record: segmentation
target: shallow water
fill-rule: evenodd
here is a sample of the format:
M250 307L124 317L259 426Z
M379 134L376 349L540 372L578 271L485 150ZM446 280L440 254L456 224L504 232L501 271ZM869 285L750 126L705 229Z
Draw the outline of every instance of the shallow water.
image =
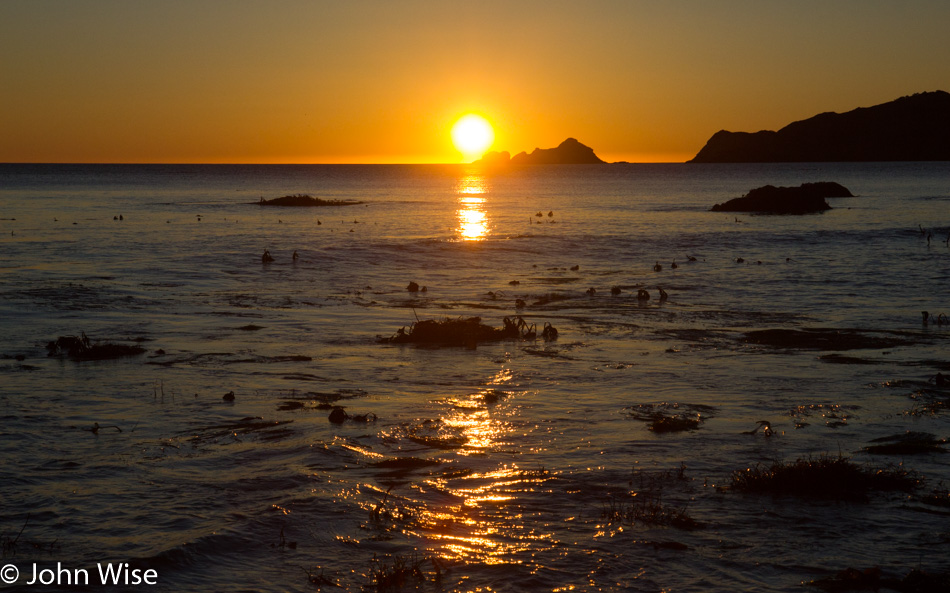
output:
M880 566L886 575L945 571L950 515L920 498L950 482L950 459L938 453L880 457L862 451L874 439L913 430L950 438L949 393L927 380L950 369L950 326L922 325L920 311L948 312L950 166L940 163L790 165L631 165L527 168L489 174L464 166L0 166L0 531L4 558L28 577L33 564L88 569L94 586L96 562L124 562L158 572L158 591L300 591L374 588L374 573L401 561L424 572L424 590L538 591L791 590L845 568ZM861 503L742 494L729 488L733 470L839 452L878 468L902 462L925 480L916 494L875 492ZM531 324L557 326L559 339L484 343L473 349L380 344L377 339L419 319L476 315L493 327L518 314ZM788 185L825 180L841 182L859 197L829 200L834 209L819 215L791 217L710 213L708 207L767 183ZM46 342L83 331L92 339L146 347L139 357L81 362L47 355ZM746 333L772 329L855 330L831 349L753 343ZM632 508L637 495L687 513L702 529L610 520L610 509ZM660 434L634 415L663 403L703 418L696 430ZM261 208L256 201L293 193L363 203L339 208ZM331 404L371 421L327 422ZM775 434L745 434L767 419ZM405 290L411 280L428 288L423 294ZM639 287L652 293L646 304L635 298ZM277 261L260 263L265 248ZM670 295L660 304L657 285Z

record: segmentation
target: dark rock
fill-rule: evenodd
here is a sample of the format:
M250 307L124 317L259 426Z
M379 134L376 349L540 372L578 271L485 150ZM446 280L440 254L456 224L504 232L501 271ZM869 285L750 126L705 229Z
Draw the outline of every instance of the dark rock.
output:
M555 148L545 149L537 148L529 154L524 151L509 158L509 152L489 152L481 159L472 163L487 166L493 166L510 164L515 165L583 164L601 164L606 163L594 154L593 149L572 138L568 138Z
M950 92L935 91L916 94L871 107L857 109L844 113L823 113L808 119L791 123L778 131L761 131L753 133L718 131L689 163L757 162L851 162L874 161L950 161Z
M345 411L342 407L337 406L333 408L328 417L328 419L331 423L340 424L344 422L348 417Z
M492 167L497 166L504 166L510 164L510 153L506 151L496 152L498 151L490 151L484 155L481 159L475 161L474 164L479 164L479 165Z
M572 138L568 138L557 147L550 149L543 149L537 148L529 154L523 152L512 157L511 163L517 165L558 164L604 164L603 160L596 156L593 149Z
M225 401L232 402L235 400L235 394L233 390L223 395L222 399Z
M820 212L831 209L825 199L831 197L854 197L846 187L834 182L817 182L815 183L805 183L797 187L777 187L768 185L753 189L742 197L733 199L721 204L714 205L710 210L718 212L755 212L777 214L802 214Z

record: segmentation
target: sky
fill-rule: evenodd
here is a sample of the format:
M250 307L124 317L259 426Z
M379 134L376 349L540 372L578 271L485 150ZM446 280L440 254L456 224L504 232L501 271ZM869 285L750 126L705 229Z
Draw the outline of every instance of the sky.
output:
M251 163L453 163L463 159L450 140L452 123L467 112L481 114L495 127L494 149L515 152L552 147L573 136L608 161L683 162L695 155L714 132L775 129L822 112L852 110L922 91L950 90L950 2L855 0L665 0L506 1L352 0L162 0L4 0L0 2L0 162Z

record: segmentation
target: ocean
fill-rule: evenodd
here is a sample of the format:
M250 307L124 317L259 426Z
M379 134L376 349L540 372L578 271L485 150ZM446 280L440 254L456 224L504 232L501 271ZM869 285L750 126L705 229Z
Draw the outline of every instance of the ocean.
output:
M950 388L937 385L936 374L950 374L950 327L937 322L950 308L950 163L820 164L753 165L637 164L526 167L487 171L467 166L0 165L0 575L9 591L113 590L186 591L793 591L852 567L879 584L919 575L948 575ZM795 185L814 181L841 182L857 197L828 199L833 210L802 217L715 213L708 208L762 185ZM471 318L496 329L521 318L535 336L456 345L391 343L387 339L421 321ZM901 485L838 493L823 477L811 492L796 491L805 473L776 491L756 491L748 477L795 464L806 468L836 462L865 476L901 476ZM78 361L48 345L61 337L86 335L88 342L141 349L137 355ZM314 208L264 207L258 201L293 194L355 203ZM118 584L103 586L100 567L115 566ZM328 420L336 405L347 415L341 424ZM546 323L557 329L556 340L540 337Z

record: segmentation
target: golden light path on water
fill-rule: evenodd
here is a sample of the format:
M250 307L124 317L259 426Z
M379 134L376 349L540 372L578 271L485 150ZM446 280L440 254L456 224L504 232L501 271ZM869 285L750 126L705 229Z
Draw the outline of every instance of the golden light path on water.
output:
M459 209L457 213L459 221L459 233L464 241L476 241L484 239L488 232L488 218L485 208L485 195L490 190L487 181L482 175L473 174L464 176L458 181L456 190L459 197Z
M499 466L465 469L449 462L446 471L435 471L420 482L391 486L367 483L340 493L343 498L357 496L360 491L371 496L358 503L370 517L362 528L378 534L396 531L421 539L430 555L448 562L502 564L531 562L535 552L557 545L553 533L529 528L525 523L527 498L547 491L545 484L551 477L545 470L525 470L512 463L503 463ZM483 386L464 395L449 395L434 402L443 407L438 419L417 421L415 426L405 426L383 431L384 439L391 442L407 439L410 445L426 443L442 450L438 457L447 462L451 457L480 460L493 453L510 449L513 445L510 439L514 426L510 419L517 407L521 392L507 388L513 376L509 369L502 369L488 378ZM338 441L339 446L361 456L367 464L386 463L387 456L350 442ZM410 458L401 453L396 457L405 460Z
M496 469L470 473L460 477L434 476L425 482L428 487L451 495L455 503L428 510L439 527L424 533L435 545L434 552L446 560L475 561L490 564L512 563L519 553L527 552L538 545L538 540L551 540L551 534L530 533L524 529L522 507L518 496L532 490L544 482L547 477L538 472L526 472L515 465L505 465ZM503 387L512 379L511 371L504 369L495 374L487 383L486 387L468 396L447 399L449 407L442 422L450 432L465 437L466 446L458 450L459 455L481 455L512 445L505 440L512 427L495 405L516 395Z

